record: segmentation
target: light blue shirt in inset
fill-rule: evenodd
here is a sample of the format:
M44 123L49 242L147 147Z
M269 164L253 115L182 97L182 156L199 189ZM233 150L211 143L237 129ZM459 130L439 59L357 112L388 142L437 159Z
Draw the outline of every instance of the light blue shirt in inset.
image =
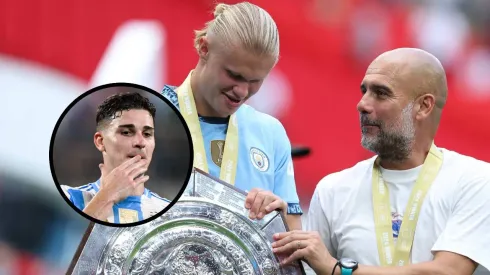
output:
M114 204L112 208L112 213L108 218L108 222L117 224L122 223L119 218L120 218L120 212L126 210L131 210L137 212L137 222L148 218L162 211L170 202L170 201L157 195L146 188L145 187L143 196L130 196ZM96 180L98 181L77 187L72 187L65 185L61 185L63 192L74 206L82 211L95 196L98 192L100 188L100 180Z

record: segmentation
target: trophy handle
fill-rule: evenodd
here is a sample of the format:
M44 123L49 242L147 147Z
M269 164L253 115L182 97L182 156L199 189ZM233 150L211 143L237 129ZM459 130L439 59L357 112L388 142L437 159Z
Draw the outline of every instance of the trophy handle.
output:
M73 271L80 256L84 248L86 243L95 224L94 222L90 222L85 233L84 234L80 243L76 251L68 269L66 273L66 275L72 275Z

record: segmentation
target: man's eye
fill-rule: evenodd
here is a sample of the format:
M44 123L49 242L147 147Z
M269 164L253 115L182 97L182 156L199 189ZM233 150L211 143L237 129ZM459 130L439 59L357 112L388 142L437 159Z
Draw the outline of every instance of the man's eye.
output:
M237 75L232 72L227 70L227 73L229 77L235 80L240 81L244 79L241 76Z
M151 133L144 133L145 137L150 137L154 135Z
M131 133L128 131L122 131L122 133L121 131L122 135L128 135Z

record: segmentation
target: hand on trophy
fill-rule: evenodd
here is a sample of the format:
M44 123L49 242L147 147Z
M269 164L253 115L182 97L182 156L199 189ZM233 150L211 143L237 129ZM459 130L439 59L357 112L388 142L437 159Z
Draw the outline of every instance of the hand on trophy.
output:
M306 261L317 274L330 274L330 273L337 262L337 260L331 256L317 231L301 231L295 230L282 233L277 233L273 235L275 242L272 243L273 253L278 254L289 255L281 263L281 265L288 265L298 260Z
M262 190L264 189L254 188L248 194L245 201L245 208L250 210L249 219L262 219L266 215L275 210L283 211L283 213L286 213L287 203L277 196L270 191Z

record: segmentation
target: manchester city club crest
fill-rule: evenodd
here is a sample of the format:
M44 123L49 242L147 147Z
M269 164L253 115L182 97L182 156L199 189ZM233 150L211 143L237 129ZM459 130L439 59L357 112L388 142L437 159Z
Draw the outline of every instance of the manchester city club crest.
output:
M250 150L250 155L251 161L255 168L257 168L259 171L264 172L268 170L269 166L269 161L267 156L264 152L257 148L253 147Z

